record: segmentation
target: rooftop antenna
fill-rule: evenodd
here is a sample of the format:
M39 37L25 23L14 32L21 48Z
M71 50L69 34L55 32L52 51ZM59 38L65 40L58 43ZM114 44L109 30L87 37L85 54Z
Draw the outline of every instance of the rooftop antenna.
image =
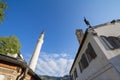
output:
M85 23L88 27L88 31L91 32L93 33L91 34L97 35L97 34L93 28L90 24L88 20L84 17L84 21Z
M92 28L92 27L87 19L84 17L84 21L86 25L90 28Z

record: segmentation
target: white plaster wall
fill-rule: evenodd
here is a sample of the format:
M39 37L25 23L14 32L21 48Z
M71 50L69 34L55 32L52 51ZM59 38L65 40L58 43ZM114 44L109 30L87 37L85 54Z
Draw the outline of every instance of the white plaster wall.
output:
M93 37L90 35L89 34L86 40L88 40L87 43L88 44L89 41L93 47L94 45L94 51L96 52L97 56L94 60L92 60L87 68L83 70L82 74L80 73L82 75L79 75L78 80L89 80L89 78L90 78L96 75L96 74L100 74L100 71L105 68L105 67L109 65L109 61L108 63L107 59L103 53L103 52L95 39L98 39L96 37L98 36ZM85 48L86 48L87 45L85 45L85 46L82 47ZM84 53L84 49L83 52L81 53Z
M116 68L111 62L106 55L106 54L110 56L109 53L111 51L107 51L104 47L103 44L101 44L100 38L96 36L96 37L91 38L94 40L91 40L91 42L95 48L94 49L95 51L98 56L96 59L97 60L93 63L93 67L97 70L98 70L94 75L93 73L94 76L89 77L87 80L120 80L120 74L116 69ZM116 59L115 57L116 62L114 61L113 63L115 64L117 62L119 65L120 63L119 62L120 59L120 55L119 57L119 61L117 57ZM96 63L98 61L101 61L102 64L100 66L99 63ZM95 63L97 64L95 66ZM91 69L90 66L89 69ZM113 52L112 54L114 54ZM95 76L95 79L94 78Z
M81 76L80 69L78 64L80 60L82 55L86 49L87 45L89 40L88 40L84 43L83 47L80 52L75 63L71 72L70 75L73 75L74 80L75 80L73 73L74 74L75 67L76 68L78 75L78 76L77 80L79 80L80 75ZM82 78L83 77L81 77L81 78Z
M92 39L90 34L89 34L84 44L82 49L81 50L75 63L75 65L72 70L72 75L74 72L75 67L77 70L78 76L77 80L85 80L89 78L91 76L95 75L96 71L97 73L99 69L100 71L102 68L103 67L108 64L109 64L107 60L102 51L102 50L99 49L99 47L93 38ZM83 53L84 53L89 42L93 45L92 46L96 47L95 48L95 51L97 55L97 57L93 60L92 60L89 65L86 69L85 68L81 74L79 66L78 64L80 60Z
M120 75L118 75L118 74L115 70L114 68L110 68L110 69L104 72L104 74L102 74L91 80L120 80Z
M116 76L120 74L117 72L116 71L116 70L107 58L105 54L104 53L108 54L107 53L107 52L101 43L101 42L98 36L91 36L91 34L88 34L87 38L84 44L82 49L81 50L75 63L75 65L72 70L71 73L72 75L74 72L75 67L77 70L78 76L76 80L113 80L114 77L116 80L120 80L120 77L118 76ZM81 74L79 66L78 64L80 60L83 53L85 52L87 45L89 42L90 42L93 47L94 45L94 49L97 55L97 57L93 60L92 60L89 65L86 69L85 68ZM110 76L111 74L113 78L109 79L111 76ZM109 68L113 68L112 70ZM117 75L115 75L116 73Z
M98 36L94 36L94 37L89 34L88 35L84 44L81 50L75 63L75 66L73 66L73 68L71 72L71 75L73 75L75 67L77 70L78 76L79 77L75 80L120 80L120 49L112 50L106 49L107 47L105 43L101 40L99 36L101 35L108 36L116 36L116 37L120 36L120 23L118 22L114 24L109 23L105 25L95 28L95 32L96 31ZM84 52L87 46L88 42L90 42L94 47L95 53L96 51L97 57L93 60L92 60L87 68L83 70L83 71L81 74L78 63L80 61L81 57L81 56Z
M104 49L108 47L104 44L105 43L101 41L103 40L99 40L103 43L101 45L102 47L100 48L104 48L101 50L103 50L105 55L109 61L115 68L119 73L120 75L120 48L118 49L112 50L108 49ZM120 38L120 22L118 22L114 24L108 23L110 24L100 27L96 28L95 31L97 32L98 36L102 35L109 36L114 36L118 37L119 36Z
M114 23L116 24L109 23L105 25L98 27L94 29L97 33L99 35L112 36L120 36L120 23L118 22Z

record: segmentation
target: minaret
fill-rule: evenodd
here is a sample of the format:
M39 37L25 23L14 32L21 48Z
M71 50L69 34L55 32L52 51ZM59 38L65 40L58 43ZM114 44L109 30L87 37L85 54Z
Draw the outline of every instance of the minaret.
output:
M44 33L45 32L42 32L39 38L35 49L33 53L30 61L29 66L34 72L37 64L37 63L40 51L43 43Z

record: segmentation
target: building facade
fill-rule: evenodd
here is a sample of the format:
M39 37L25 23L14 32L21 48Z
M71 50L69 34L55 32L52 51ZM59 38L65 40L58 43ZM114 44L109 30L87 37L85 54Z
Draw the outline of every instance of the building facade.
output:
M103 24L92 27L87 29L85 33L84 34L82 41L80 41L80 46L79 48L76 56L70 71L70 74L72 78L72 80L120 80L120 20L113 20L113 21Z
M41 80L41 78L35 73L35 69L37 64L37 59L38 61L40 51L43 43L44 33L45 32L42 32L37 42L37 44L32 56L29 66L27 64L23 58L21 57L23 56L19 56L22 54L13 54L15 55L8 53L10 54L3 55L5 54L0 53L0 80ZM4 46L3 43L2 46Z
M37 74L32 71L32 69L30 69L26 62L21 58L19 57L16 58L1 54L0 55L0 80L41 80L41 79Z

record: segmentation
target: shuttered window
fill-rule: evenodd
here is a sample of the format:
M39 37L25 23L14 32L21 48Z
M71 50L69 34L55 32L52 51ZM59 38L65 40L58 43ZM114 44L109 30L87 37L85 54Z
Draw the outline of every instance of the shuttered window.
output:
M75 80L78 76L77 71L75 67L74 74Z
M78 63L79 65L80 72L82 72L83 69L82 66L81 62Z
M73 78L73 75L71 75L71 80L75 80Z
M92 57L90 56L90 52L88 48L86 50L86 55L88 59L89 63L90 62L92 61Z
M101 36L101 38L110 49L116 49L120 48L120 38L118 37L111 36L107 37L105 36Z
M88 46L89 54L91 57L92 58L94 59L97 55L96 54L93 48L89 42Z
M78 62L80 71L81 73L87 66L88 68L89 63L88 62L85 54L83 54L79 63Z
M86 49L84 54L82 55L79 63L77 64L79 64L80 72L81 72L86 68L88 67L90 62L94 59L95 59L97 55L96 54L93 48L89 42L88 45L87 49Z
M86 50L86 55L89 62L93 61L91 60L93 59L97 56L93 48L89 42L88 47Z
M82 57L81 61L80 61L82 65L82 69L84 69L88 66L88 62L86 57L84 53L82 56Z

